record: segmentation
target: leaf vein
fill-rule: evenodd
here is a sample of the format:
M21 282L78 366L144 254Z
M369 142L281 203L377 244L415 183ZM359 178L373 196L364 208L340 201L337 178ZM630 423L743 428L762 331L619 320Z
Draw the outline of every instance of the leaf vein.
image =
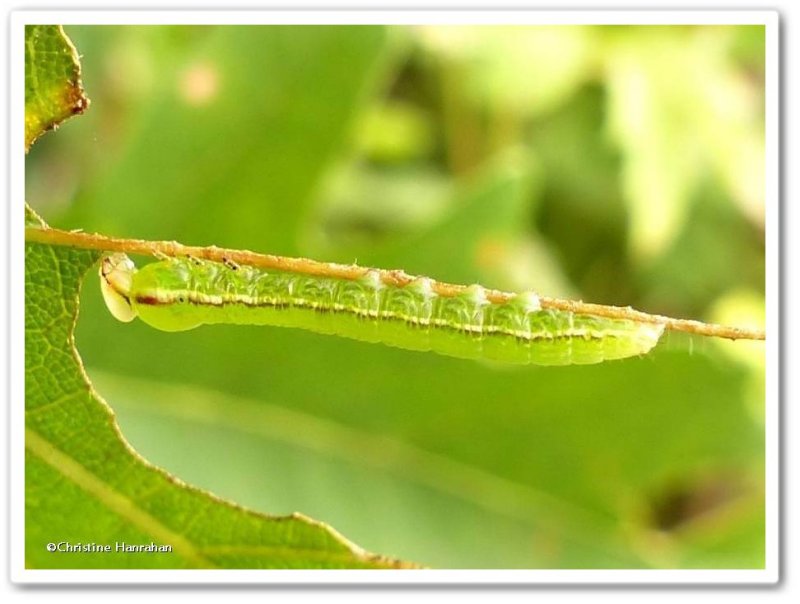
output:
M113 488L74 459L60 450L35 430L26 428L26 448L69 480L93 496L124 519L163 543L172 545L175 551L189 561L194 566L202 568L214 568L214 564L200 553L192 542L163 524L156 518L142 509L133 501Z

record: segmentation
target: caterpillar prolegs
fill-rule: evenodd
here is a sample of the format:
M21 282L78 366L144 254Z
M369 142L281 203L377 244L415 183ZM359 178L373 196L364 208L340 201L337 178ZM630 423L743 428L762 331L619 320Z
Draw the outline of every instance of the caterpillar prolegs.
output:
M369 270L359 279L334 278L186 258L171 258L146 265L139 271L125 254L115 254L104 259L100 269L102 291L109 310L118 320L131 321L137 316L151 326L164 331L179 331L216 323L265 325L299 328L418 351L431 351L454 357L540 365L587 364L645 354L658 342L664 325L637 322L541 308L538 296L532 293L520 293L501 303L488 300L484 288L474 284L456 296L437 295L429 278L421 277L402 287L384 284L379 271Z

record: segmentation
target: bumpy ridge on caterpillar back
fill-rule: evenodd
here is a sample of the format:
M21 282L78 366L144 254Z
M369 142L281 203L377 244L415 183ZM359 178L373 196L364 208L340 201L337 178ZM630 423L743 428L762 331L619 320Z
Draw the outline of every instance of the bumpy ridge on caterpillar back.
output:
M296 327L415 350L430 350L450 356L547 365L584 364L645 354L657 343L664 326L540 308L537 295L524 292L501 304L488 301L484 288L473 284L460 295L447 297L435 294L430 279L422 277L403 287L387 286L376 271L369 271L357 281L253 268L183 258L153 263L134 273L128 296L131 304L142 320L157 328L175 331L213 323L257 324Z

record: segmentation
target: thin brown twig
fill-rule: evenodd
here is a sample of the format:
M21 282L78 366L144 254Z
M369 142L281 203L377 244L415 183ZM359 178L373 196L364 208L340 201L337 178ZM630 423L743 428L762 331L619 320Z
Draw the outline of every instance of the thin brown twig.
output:
M377 271L382 281L388 285L400 287L407 285L417 278L400 270L375 269L361 266L321 262L304 258L295 258L256 253L248 250L225 249L214 246L187 246L174 241L154 241L108 237L103 235L49 228L27 227L25 241L72 247L154 256L160 254L173 257L190 256L200 259L221 262L226 260L245 265L269 269L301 273L317 276L353 280L361 278L370 271ZM700 335L732 339L765 340L765 330L759 329L727 326L645 313L632 308L586 303L579 301L539 296L542 308L562 310L603 317L664 325L666 329ZM440 296L451 297L463 293L468 286L431 281L432 289ZM515 294L496 290L486 289L487 298L494 303L504 302L513 298Z

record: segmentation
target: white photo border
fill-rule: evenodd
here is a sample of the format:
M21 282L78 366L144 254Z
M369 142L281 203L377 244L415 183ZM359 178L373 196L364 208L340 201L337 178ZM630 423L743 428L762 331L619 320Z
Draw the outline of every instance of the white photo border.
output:
M14 583L35 584L209 584L438 584L595 584L774 584L779 581L780 441L780 297L779 76L779 13L773 10L565 11L511 10L267 10L259 11L172 11L18 11L10 13L10 116L8 145L10 162L10 322L9 326L10 358L10 578ZM765 25L766 34L765 104L766 110L766 158L765 229L767 319L765 428L766 530L764 569L632 570L615 569L569 570L227 570L36 570L25 568L24 502L24 230L24 209L19 200L25 199L25 157L21 142L24 136L24 25L49 23L98 25L237 24L483 24L488 25L667 24Z

